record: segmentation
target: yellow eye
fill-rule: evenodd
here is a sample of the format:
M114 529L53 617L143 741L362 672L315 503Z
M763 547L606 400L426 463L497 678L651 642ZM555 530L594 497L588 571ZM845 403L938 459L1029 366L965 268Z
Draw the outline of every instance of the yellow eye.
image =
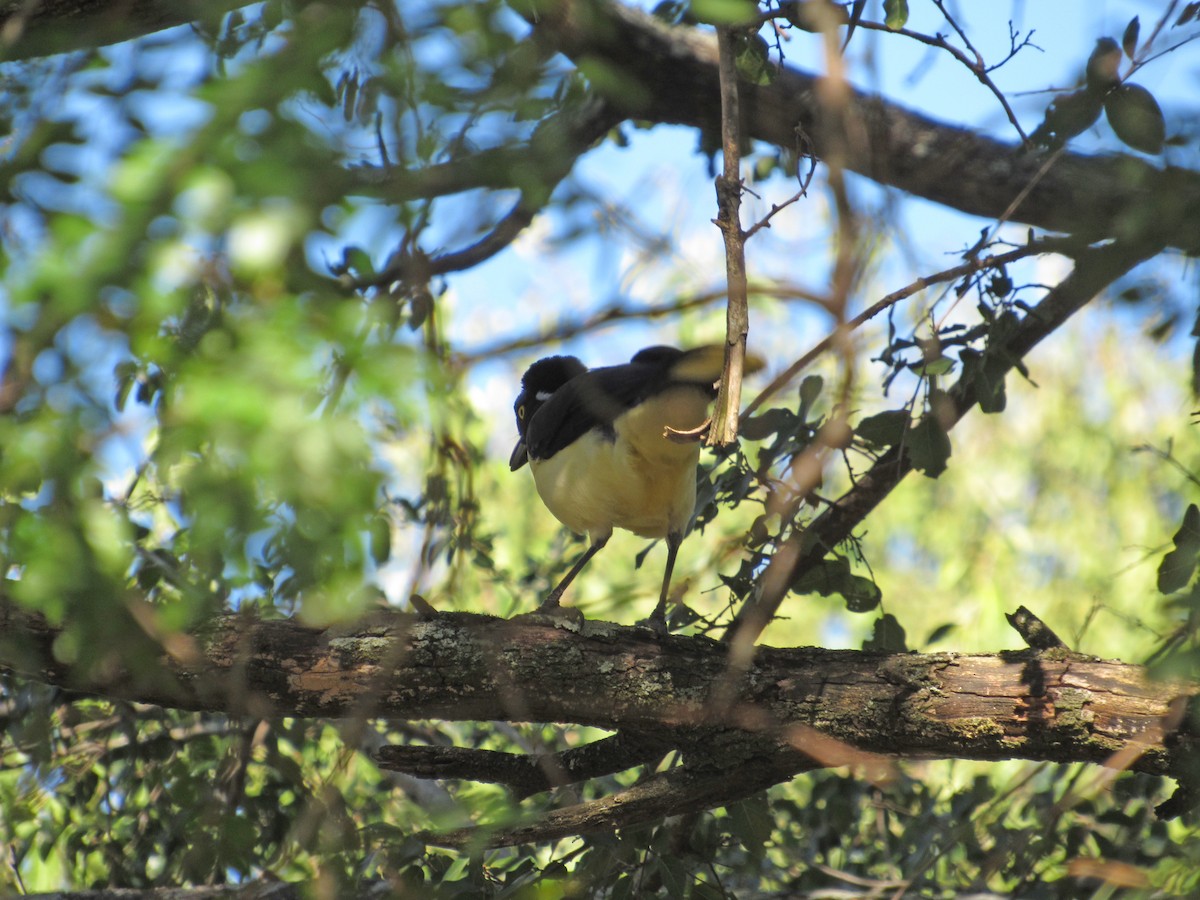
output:
M519 419L523 421L525 416L525 405L520 405L517 410L517 415Z

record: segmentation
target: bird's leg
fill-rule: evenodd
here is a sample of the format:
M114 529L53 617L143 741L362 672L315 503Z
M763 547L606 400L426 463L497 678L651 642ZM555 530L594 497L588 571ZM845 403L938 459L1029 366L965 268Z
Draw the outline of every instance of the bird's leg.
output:
M678 550L681 544L683 536L681 532L669 532L666 538L667 548L667 559L658 603L648 620L648 624L657 631L666 633L666 607L672 574Z
M543 612L557 608L561 597L567 588L592 557L605 546L611 535L610 532L600 537L593 537L589 546L559 583L544 600L539 609Z

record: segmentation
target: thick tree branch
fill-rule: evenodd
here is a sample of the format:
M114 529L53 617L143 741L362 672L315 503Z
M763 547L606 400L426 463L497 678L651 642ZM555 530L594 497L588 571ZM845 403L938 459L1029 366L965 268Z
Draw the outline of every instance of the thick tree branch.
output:
M802 764L798 762L791 766L772 760L757 765L744 764L729 772L700 772L687 767L680 767L660 773L610 796L541 814L535 821L516 827L497 829L474 827L443 833L424 833L420 838L433 845L460 848L479 846L498 847L557 840L594 831L627 827L686 813L701 811L743 799L791 777Z
M611 737L555 754L525 755L504 752L440 746L385 746L374 754L381 767L423 778L462 779L506 784L521 798L552 788L604 776L657 760L672 748L671 743L651 737L640 737L628 732L621 732Z
M1144 236L1190 253L1200 253L1200 173L1168 166L1159 168L1129 155L1090 156L1066 152L1042 175L1046 155L937 121L877 97L851 90L847 115L867 138L849 148L845 167L879 182L972 215L1000 219L1026 186L1032 186L1009 220L1091 238ZM715 37L696 28L670 28L643 12L603 0L561 0L522 8L542 39L574 60L598 62L625 73L621 91L610 96L611 126L627 118L681 124L717 132L720 126L719 70ZM218 16L243 4L221 0L211 3L165 4L160 0L87 0L29 5L10 0L0 7L0 35L10 59L126 40L191 20ZM478 187L526 189L539 170L534 146L492 149L424 171L357 169L352 172L362 189L398 200L432 196ZM739 85L744 135L805 154L807 140L818 157L828 148L815 75L784 66L769 85ZM597 132L584 120L566 120L560 134L571 143L589 145Z
M498 190L515 189L523 192L527 203L532 206L544 204L555 187L572 169L578 157L625 118L619 110L599 98L593 98L578 105L565 108L542 120L527 143L483 149L428 168L412 170L393 167L355 166L350 173L366 193L393 201L434 198L480 189Z
M713 692L728 685L728 647L700 637L658 636L647 629L587 621L579 633L547 625L465 614L444 614L425 622L397 616L367 630L343 634L306 628L289 621L256 622L235 616L215 621L194 661L163 660L164 671L135 678L115 654L96 672L77 672L56 659L52 647L59 631L40 619L8 606L0 614L0 667L73 690L188 709L281 716L428 718L576 723L608 729L631 729L683 748L690 765L724 765L739 758L729 742L743 740L745 754L761 760L770 744L792 766L797 751L819 755L794 731L800 725L861 750L904 757L1012 758L1100 762L1157 730L1177 712L1172 701L1196 694L1194 685L1150 681L1140 667L1057 651L1043 653L892 655L811 649L759 648L736 692L736 705L713 704ZM1160 774L1171 772L1176 761L1200 751L1200 737L1187 722L1144 749L1129 768ZM717 748L706 761L705 747Z
M398 253L380 273L355 285L359 287L385 286L398 282L425 284L431 277L472 268L509 246L549 201L554 189L569 174L579 157L621 120L619 114L602 100L595 99L561 111L541 122L528 143L516 148L495 148L413 173L406 170L361 168L353 170L371 186L369 191L390 200L430 198L481 188L519 187L521 195L510 211L493 225L490 231L475 243L460 250L445 252L430 258L410 253Z
M864 139L847 146L844 167L879 182L964 212L992 219L1001 218L1024 188L1034 185L1008 220L1087 237L1141 237L1194 253L1200 252L1200 173L1169 167L1160 169L1128 155L1090 156L1066 153L1039 178L1046 155L937 121L879 98L850 89L845 118ZM645 13L605 0L560 0L527 16L570 59L599 61L625 73L621 93L608 99L629 117L699 127L716 135L720 126L719 65L715 38L699 29L669 27ZM818 96L819 77L784 66L768 85L740 85L743 134L804 155L806 139L819 158L829 149L831 137Z
M225 885L209 887L81 890L23 895L29 900L305 900L329 895L328 882L281 882L264 879L239 885ZM849 889L818 888L812 891L788 890L786 900L878 900L882 896L893 896L905 883L897 882L873 882L874 886ZM353 885L339 884L337 890L338 900L392 900L397 896L395 884L387 881L362 880ZM1004 895L987 892L971 891L959 894L941 893L946 900L1009 900L1018 894ZM891 893L881 896L880 887L891 887ZM832 875L844 877L844 873L831 871Z

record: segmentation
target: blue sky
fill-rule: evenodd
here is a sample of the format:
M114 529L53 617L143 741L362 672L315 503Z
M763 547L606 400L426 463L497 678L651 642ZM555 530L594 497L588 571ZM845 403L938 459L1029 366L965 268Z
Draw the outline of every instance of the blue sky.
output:
M657 127L651 130L624 129L630 143L625 149L607 143L582 158L575 177L593 192L627 208L644 231L669 237L678 254L639 254L637 244L610 230L561 251L550 240L563 226L550 216L538 222L510 249L482 266L448 279L453 334L460 338L459 350L488 345L504 334L526 334L537 316L544 322L576 316L622 297L648 304L674 291L721 289L725 280L720 232L710 222L716 206L706 161L695 152L696 134L684 128ZM1027 134L1037 125L1052 96L1046 88L1074 88L1097 38L1108 36L1119 39L1131 17L1140 15L1144 39L1163 7L1158 3L1076 1L1047 3L950 3L977 48L990 63L1005 57L1009 48L1009 16L1016 32L1041 48L1029 47L992 75L1012 104ZM850 74L856 85L951 124L977 128L1014 143L1018 138L995 97L950 55L897 36L859 30L849 48ZM899 234L884 235L890 246L875 277L865 285L860 305L915 278L955 263L949 254L974 242L988 222L898 194L903 201ZM824 285L829 258L824 195L818 186L809 197L782 213L748 247L748 269L754 275L788 278L820 291ZM1192 109L1200 79L1199 42L1165 56L1137 73L1134 80L1152 90L1162 105L1173 133L1172 112ZM623 323L562 347L595 365L620 361L648 342L681 339L670 324L657 328ZM829 319L803 306L792 314L786 340L781 342L775 317L758 330L752 315L751 342L767 350L767 356L798 354L824 334ZM480 366L476 382L481 400L490 407L509 395L528 354ZM777 177L754 188L762 199L746 196L743 226L795 192L795 181ZM820 69L818 41L800 34L784 45L789 66ZM951 31L933 3L912 3L909 28L928 33ZM1072 149L1087 153L1122 150L1104 122L1072 142ZM863 179L855 179L852 190L867 211L884 204L885 193ZM1195 146L1168 149L1174 163L1196 165ZM878 4L871 4L866 17L880 19ZM1009 233L1022 240L1026 228L1013 226ZM1050 262L1048 276L1062 269Z

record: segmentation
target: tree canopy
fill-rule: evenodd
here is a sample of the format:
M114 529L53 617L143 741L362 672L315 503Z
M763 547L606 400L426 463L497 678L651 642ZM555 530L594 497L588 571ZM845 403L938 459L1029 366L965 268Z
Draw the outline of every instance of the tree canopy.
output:
M0 362L0 820L2 893L171 896L800 897L1185 897L1200 891L1200 578L1200 457L1193 431L1200 372L1200 165L1196 137L1200 3L963 10L950 3L687 0L647 8L615 0L230 3L81 0L0 9L5 113ZM569 352L594 366L624 362L645 345L724 345L727 361L702 453L695 522L680 551L665 633L638 623L657 600L659 544L619 534L569 589L565 603L581 615L527 617L585 547L542 507L527 473L507 466L520 373L536 357Z

